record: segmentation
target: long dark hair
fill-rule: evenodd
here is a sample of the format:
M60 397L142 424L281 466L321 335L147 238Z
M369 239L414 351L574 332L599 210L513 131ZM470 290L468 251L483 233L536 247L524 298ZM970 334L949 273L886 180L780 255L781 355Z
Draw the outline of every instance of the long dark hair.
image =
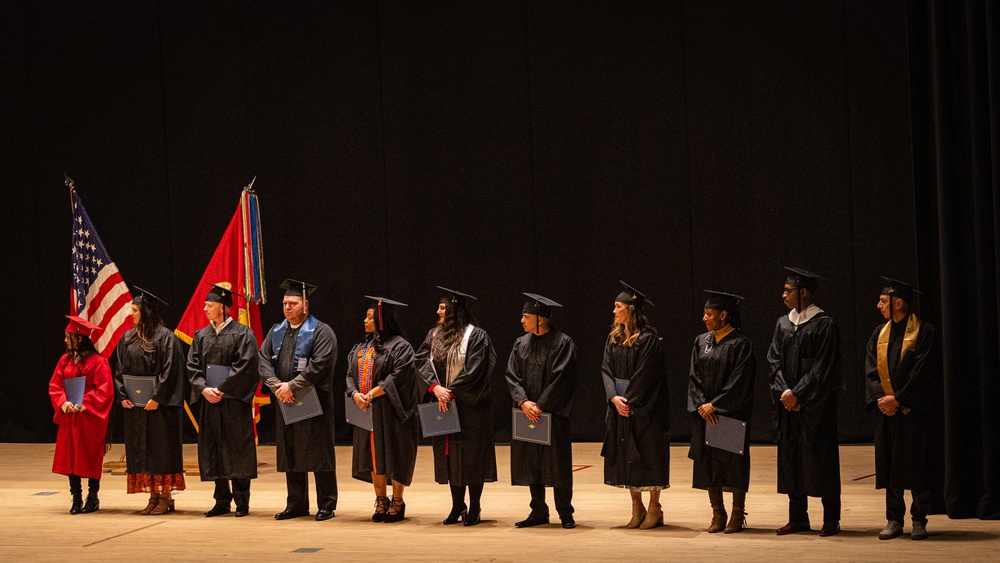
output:
M77 338L77 345L75 349L67 348L65 353L71 355L76 361L80 361L90 355L97 353L95 346L89 337L81 334L73 333Z
M445 314L443 322L432 337L431 348L433 359L440 362L445 360L450 349L461 341L464 334L464 330L467 325L479 326L477 321L462 303L446 298L441 302L445 303Z
M140 318L133 334L128 341L140 340L140 345L143 350L148 353L155 351L152 341L158 328L165 324L155 305L147 299L141 299L137 302L132 302L140 308Z

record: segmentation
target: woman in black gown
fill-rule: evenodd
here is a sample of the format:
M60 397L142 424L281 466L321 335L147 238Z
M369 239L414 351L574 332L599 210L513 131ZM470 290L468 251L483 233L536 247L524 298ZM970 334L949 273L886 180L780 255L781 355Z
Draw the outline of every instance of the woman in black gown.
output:
M606 419L607 429L601 454L604 458L605 485L629 489L632 503L632 517L626 527L647 529L662 525L663 519L659 498L661 490L669 487L669 406L665 371L660 340L642 312L643 305L648 301L642 293L622 282L624 289L615 299L614 322L606 344L602 372L608 404ZM642 500L642 491L649 491L648 511Z
M136 293L131 306L134 326L123 335L117 347L117 368L115 372L115 382L118 398L125 411L125 439L128 493L149 492L149 504L139 513L157 515L175 511L171 491L186 489L183 468L182 433L183 400L186 395L185 359L179 340L164 326L158 310L162 300L136 286ZM124 375L153 378L153 394L144 405L135 405L127 396Z
M487 333L478 326L466 307L468 300L476 297L440 287L446 293L439 302L438 312L439 322L428 333L417 353L417 367L429 393L437 399L439 411L447 411L451 405L457 405L461 433L433 437L433 444L436 482L451 486L452 509L443 524L455 524L462 520L464 526L478 525L481 515L480 499L485 482L495 482L497 477L495 450L493 441L491 375L496 362L496 356ZM469 492L469 505L465 504L465 489Z
M416 372L414 368L414 350L404 338L395 314L395 308L407 305L380 297L366 297L372 300L364 320L365 338L353 347L348 356L348 368L346 382L346 393L361 410L371 411L373 427L371 432L359 427L354 426L352 475L356 479L373 483L376 495L375 510L371 520L377 522L395 522L405 518L404 488L411 483L416 459L419 427L416 405ZM390 480L392 488L392 498L386 497Z

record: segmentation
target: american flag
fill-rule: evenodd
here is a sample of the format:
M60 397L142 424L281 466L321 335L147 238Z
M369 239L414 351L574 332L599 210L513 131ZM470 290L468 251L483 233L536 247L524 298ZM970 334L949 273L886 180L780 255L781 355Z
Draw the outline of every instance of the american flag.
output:
M78 195L71 180L67 177L66 181L71 193L73 224L71 256L72 260L71 312L101 327L103 331L94 345L97 351L105 357L110 357L123 333L133 325L130 310L132 297L115 263L111 260Z

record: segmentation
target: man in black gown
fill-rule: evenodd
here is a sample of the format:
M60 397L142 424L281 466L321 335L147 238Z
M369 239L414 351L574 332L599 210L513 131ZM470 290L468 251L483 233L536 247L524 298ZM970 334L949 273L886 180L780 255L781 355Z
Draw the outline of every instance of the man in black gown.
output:
M838 329L829 315L813 303L819 276L803 269L786 267L789 273L784 284L783 301L792 311L778 319L767 357L770 368L769 385L775 410L775 429L777 433L778 473L778 492L789 495L789 522L777 530L778 536L809 530L808 496L821 496L824 512L820 536L830 536L839 533L841 483L837 431L837 408L841 379L839 364L840 339Z
M551 309L562 305L539 295L526 293L529 299L522 309L521 325L526 334L516 340L508 362L506 377L514 405L523 411L531 422L537 422L541 413L551 414L551 446L513 439L510 446L511 468L511 481L513 485L528 485L531 496L529 518L514 524L520 528L549 523L549 510L545 500L545 486L553 487L556 507L563 528L575 528L572 501L572 441L570 421L576 375L576 349L572 339L550 325Z
M192 389L193 402L204 397L199 414L198 449L200 480L215 482L215 506L204 514L211 517L229 513L231 503L235 500L237 517L249 515L250 483L258 474L252 412L252 401L259 380L257 342L251 328L233 320L230 313L234 298L228 282L212 286L206 297L205 311L210 324L195 333L188 355L187 367ZM225 379L218 382L216 372L225 374Z
M277 521L309 515L307 472L312 471L315 479L318 509L315 518L320 521L333 518L338 498L334 444L335 437L332 381L337 352L336 336L330 327L309 314L308 298L317 286L286 278L280 287L285 290L283 309L285 320L270 329L260 350L259 370L261 379L274 393L278 400L288 404L300 399L313 388L323 413L286 425L280 405L276 412L277 469L285 473L287 492L286 508L274 516Z
M886 489L886 526L879 534L879 539L892 539L902 534L905 511L904 488L911 491L912 540L927 539L926 524L936 490L940 492L941 464L942 458L940 416L943 391L940 369L934 354L935 328L909 311L914 292L906 283L883 277L888 283L882 291L877 307L887 321L874 330L867 345L866 372L867 405L869 409L878 407L875 438L876 489Z

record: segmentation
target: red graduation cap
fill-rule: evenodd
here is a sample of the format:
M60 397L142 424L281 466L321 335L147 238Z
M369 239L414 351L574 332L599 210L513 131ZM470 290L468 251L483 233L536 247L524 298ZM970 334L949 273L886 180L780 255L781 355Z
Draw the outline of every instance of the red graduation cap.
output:
M66 332L85 336L91 339L92 341L103 332L102 328L78 316L65 315L69 319L69 323L63 331Z

